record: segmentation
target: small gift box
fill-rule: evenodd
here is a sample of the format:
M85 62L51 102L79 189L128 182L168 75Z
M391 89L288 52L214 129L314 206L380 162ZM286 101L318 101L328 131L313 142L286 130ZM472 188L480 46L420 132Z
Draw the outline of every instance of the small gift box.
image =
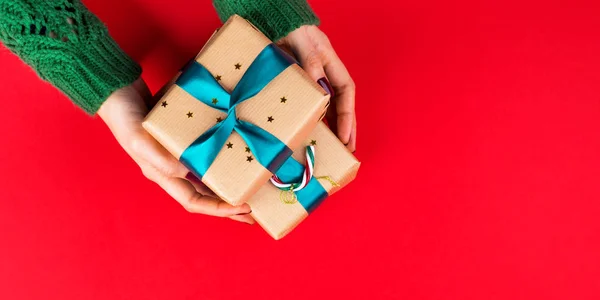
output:
M220 29L216 31L194 60L187 65L146 118L142 126L222 199L233 205L240 205L253 195L292 154L292 149L298 148L325 113L329 102L329 95L302 70L291 57L282 51L249 22L238 16L232 16Z
M291 231L309 215L323 200L348 184L356 177L360 163L338 139L322 121L317 126L302 146L295 151L292 158L288 159L277 172L270 182L262 186L260 190L246 202L252 207L252 217L275 239L280 239Z

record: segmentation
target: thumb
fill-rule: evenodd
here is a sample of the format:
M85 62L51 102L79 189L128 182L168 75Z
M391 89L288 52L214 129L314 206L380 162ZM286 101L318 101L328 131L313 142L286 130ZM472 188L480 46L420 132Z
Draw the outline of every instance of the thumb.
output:
M290 33L290 38L288 44L302 67L315 82L325 77L325 73L321 55L314 45L311 41L309 36L302 32L302 30L297 30L297 31Z

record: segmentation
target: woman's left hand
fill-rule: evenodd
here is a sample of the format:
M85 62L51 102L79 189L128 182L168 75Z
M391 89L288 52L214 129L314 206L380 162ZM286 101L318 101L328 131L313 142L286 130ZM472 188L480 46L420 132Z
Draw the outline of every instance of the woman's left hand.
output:
M356 149L356 127L355 102L355 84L344 65L334 50L327 36L317 27L313 25L305 25L288 34L288 35L276 43L283 48L291 51L296 57L305 71L316 81L318 81L321 85L326 84L328 87L327 79L331 83L333 98L327 116L328 124L350 151L354 152Z

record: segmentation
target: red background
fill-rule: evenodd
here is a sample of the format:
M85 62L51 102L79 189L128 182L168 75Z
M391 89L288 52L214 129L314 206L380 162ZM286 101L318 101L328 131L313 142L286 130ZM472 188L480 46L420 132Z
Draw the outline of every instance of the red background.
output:
M100 119L88 117L5 49L0 49L2 104L0 108L0 299L521 299L598 299L600 295L600 98L600 10L596 1L506 1L502 4L483 4L479 1L374 1L358 3L316 0L311 2L323 21L323 27L358 84L357 106L359 125L357 156L364 162L357 181L326 202L292 234L276 243L260 228L222 219L189 214L154 184L146 180L131 159L122 151ZM145 69L144 75L153 91L163 84L187 59L197 52L219 22L208 1L87 0L86 4L106 22L114 37Z

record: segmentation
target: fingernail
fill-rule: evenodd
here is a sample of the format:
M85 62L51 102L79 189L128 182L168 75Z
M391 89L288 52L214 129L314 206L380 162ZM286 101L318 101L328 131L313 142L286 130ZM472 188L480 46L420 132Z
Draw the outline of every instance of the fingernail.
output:
M317 81L320 86L329 94L333 97L335 96L335 93L329 82L325 76Z
M244 211L248 211L246 212L245 212L237 214L238 215L246 215L251 213L252 211L251 207L246 203L244 203L240 208L240 210Z

